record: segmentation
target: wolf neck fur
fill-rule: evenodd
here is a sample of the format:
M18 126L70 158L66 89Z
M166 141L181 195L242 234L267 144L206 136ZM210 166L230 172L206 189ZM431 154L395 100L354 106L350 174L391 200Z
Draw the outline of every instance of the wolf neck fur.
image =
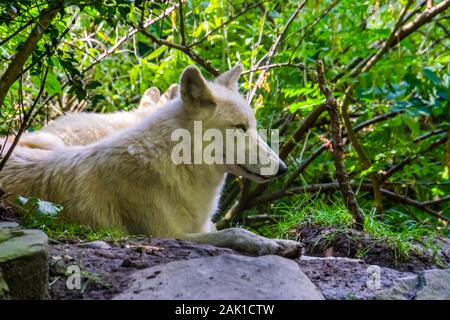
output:
M225 176L225 172L217 165L197 164L183 164L177 165L172 162L171 156L172 148L177 142L171 141L171 134L173 130L181 128L186 129L193 133L193 119L187 116L180 99L175 99L162 108L144 118L142 122L135 126L103 140L92 146L92 154L105 153L105 155L98 158L103 162L98 164L106 170L122 171L121 162L113 160L114 156L121 160L128 159L132 169L127 164L127 170L123 170L122 178L130 184L140 185L142 191L147 190L152 193L151 184L156 182L160 189L165 191L161 196L167 195L168 199L158 199L157 201L175 202L167 206L173 210L177 210L179 214L185 213L188 220L192 220L194 227L188 229L192 232L199 232L202 227L216 210ZM198 201L191 201L197 197ZM194 189L196 194L191 194ZM115 167L110 167L113 163Z

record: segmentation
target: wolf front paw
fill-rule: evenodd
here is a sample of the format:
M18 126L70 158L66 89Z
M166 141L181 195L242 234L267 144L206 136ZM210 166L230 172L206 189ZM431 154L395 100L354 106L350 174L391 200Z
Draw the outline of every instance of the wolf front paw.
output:
M277 252L274 254L288 258L294 259L299 257L303 254L304 248L304 244L300 242L296 241L288 240L274 240L277 244Z

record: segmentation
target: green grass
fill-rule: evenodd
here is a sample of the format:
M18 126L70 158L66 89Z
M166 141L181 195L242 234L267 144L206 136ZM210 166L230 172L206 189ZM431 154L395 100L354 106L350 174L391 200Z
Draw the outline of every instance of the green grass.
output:
M103 228L95 230L87 226L69 222L62 219L59 215L63 208L61 205L56 204L33 197L28 198L22 197L18 197L13 205L16 211L21 218L21 223L23 227L33 229L39 229L45 232L49 238L56 240L72 240L76 241L85 240L89 241L100 240L119 241L129 237L119 229L111 228Z
M39 229L46 233L49 238L56 240L74 240L76 241L85 240L89 241L100 240L116 241L125 239L129 236L117 229L111 228L105 228L94 230L92 228L82 225L65 221L58 217L28 217L22 221L22 225L26 228Z
M288 203L279 203L274 209L274 214L284 216L280 221L270 226L264 226L258 231L265 236L273 238L296 238L298 235L296 230L307 225L312 225L322 227L330 227L330 232L324 234L320 240L323 241L332 241L333 238L343 233L352 237L352 217L342 200L335 197L331 203L327 203L318 198L311 200L309 196L298 196ZM378 220L373 213L367 210L363 209L365 218L364 228L364 232L371 236L373 243L381 243L385 246L392 249L400 260L406 259L412 254L422 255L431 252L434 257L439 248L434 239L439 233L434 226L420 224L410 220L396 226L393 226ZM363 258L365 251L371 248L361 248L358 256Z

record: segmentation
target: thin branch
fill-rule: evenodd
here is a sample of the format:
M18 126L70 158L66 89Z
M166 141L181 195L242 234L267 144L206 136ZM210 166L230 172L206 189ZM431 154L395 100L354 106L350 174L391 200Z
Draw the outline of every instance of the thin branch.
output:
M448 201L450 201L450 195L448 195L441 198L428 201L422 202L422 204L426 206L439 204Z
M186 38L184 21L183 8L183 0L178 0L178 4L179 20L180 21L179 26L179 32L181 36L181 45L186 46Z
M445 136L429 145L428 147L412 156L404 159L401 162L394 166L389 169L380 179L380 183L382 184L393 175L404 167L409 164L413 161L418 158L423 154L427 152L432 150L438 146L447 142L448 138L449 137Z
M391 33L387 40L384 43L381 48L377 53L370 55L364 59L362 61L359 65L350 72L350 76L353 76L361 72L366 72L380 59L382 55L388 51L402 40L421 27L432 20L435 16L445 11L450 5L450 0L444 0L437 5L424 11L409 23L402 25L400 28L399 25L403 23L399 20L396 26L399 27L398 30L392 29L396 32Z
M135 27L131 27L125 35L115 42L115 43L112 47L105 51L97 57L96 57L94 62L81 72L84 73L91 69L100 62L107 57L113 53L125 42L131 37L140 31L140 29ZM140 25L143 28L147 28L157 22L161 20L166 16L172 12L177 9L179 4L174 4L173 6L164 10L160 15L155 18L150 18Z
M336 0L323 10L320 15L315 18L311 25L309 25L296 45L292 51L288 61L291 62L297 49L303 41L311 32L324 17L340 2L340 0ZM302 30L301 29L296 31L296 32L300 32Z
M450 129L448 128L442 128L444 129L439 129L433 130L418 137L414 139L415 144L416 143L424 140L432 136L440 134L448 131Z
M4 167L5 165L19 141L21 136L27 127L29 123L29 121L36 106L44 90L45 84L47 77L49 69L49 66L47 65L41 84L40 89L36 98L34 102L30 108L27 113L25 113L21 123L21 125L17 134L14 139L13 143L12 144L5 155L2 159L0 163L0 172Z
M217 76L221 73L216 69L207 61L202 57L197 54L189 47L174 43L168 41L160 38L155 37L154 35L143 29L140 29L141 33L147 37L152 41L157 44L162 45L178 50L182 52L200 65L206 70L214 76Z
M426 10L409 23L404 23L420 10L413 11L405 15L402 25L399 29L393 36L389 44L388 49L383 52L383 54L387 52L412 33L431 21L434 17L443 12L450 6L450 0L444 0L434 7ZM369 54L366 58L356 57L344 70L334 77L332 81L335 82L343 77L348 71L352 75L358 74L357 70L362 70L363 67L366 73L369 68L364 68L364 65L368 63L374 56L374 54ZM377 47L377 43L375 43L368 47ZM372 62L370 68L375 64ZM382 57L380 55L377 60ZM419 6L423 6L423 2L422 4Z
M349 88L345 92L344 97L341 108L342 114L349 139L353 147L357 153L360 160L362 166L364 170L368 170L371 167L372 163L369 157L359 142L356 134L353 129L350 119L348 109L350 102L350 96L348 90L352 90ZM382 214L382 197L380 183L380 178L376 172L371 172L369 175L371 179L372 183L376 210L378 214Z
M231 17L226 21L222 23L222 24L206 33L202 38L188 45L189 49L200 44L206 40L214 33L221 29L227 25L241 16L245 14L252 9L257 7L268 1L269 0L265 0L259 2L252 5L250 5L237 14Z
M253 68L249 70L244 71L242 74L243 75L254 72L262 70L266 70L276 68L286 67L290 67L302 70L315 70L312 68L308 68L303 64L297 64L286 62L282 62L284 63L278 63L261 66Z
M409 8L413 2L412 0L408 0L407 4L403 8L400 13L400 15L389 36L380 49L373 55L369 57L367 61L364 61L357 67L351 72L350 76L355 76L356 74L363 73L367 72L388 50L391 46L391 45L399 30L403 22L403 19Z
M255 199L250 203L249 207L254 207L278 200L288 196L291 196L297 194L301 194L321 192L333 192L340 189L339 183L333 182L331 183L315 184L283 190L281 190L268 194L263 195ZM403 204L410 205L415 207L439 219L450 222L450 218L447 217L427 207L427 202L422 202L415 200L403 195L401 195L386 189L381 189L382 194L390 198ZM365 190L369 191L373 188L371 184L364 184L361 185L353 183L350 185L354 188L360 188L360 190Z
M13 38L18 34L21 32L34 22L33 18L32 20L30 20L25 24L19 28L10 35L4 39L0 40L0 46L3 45Z
M326 103L331 122L331 133L333 148L333 155L336 171L335 175L340 187L341 192L347 207L354 219L353 224L355 229L359 230L363 230L364 226L364 216L357 202L356 197L349 183L349 178L343 163L344 153L343 141L341 134L341 128L339 120L338 109L336 100L326 84L325 73L324 66L322 60L317 60L317 68L319 87L321 91L326 98Z
M256 68L259 68L264 61L266 65L270 65L271 61L275 54L282 40L286 34L290 26L306 3L306 0L303 0L297 7L284 26L281 32L278 36L266 55L257 62ZM257 90L261 84L266 74L268 69L263 69L258 78L255 84L249 94L247 99L250 103L255 95Z
M319 117L327 108L326 104L322 104L315 109L309 114L287 142L280 150L280 158L286 159L287 155L291 152L297 143L301 140L304 135L314 124Z
M32 30L24 43L20 48L3 74L0 79L0 109L3 105L4 99L11 86L16 80L26 62L34 50L36 46L44 34L44 32L49 26L58 13L60 8L49 8L41 13L36 24Z

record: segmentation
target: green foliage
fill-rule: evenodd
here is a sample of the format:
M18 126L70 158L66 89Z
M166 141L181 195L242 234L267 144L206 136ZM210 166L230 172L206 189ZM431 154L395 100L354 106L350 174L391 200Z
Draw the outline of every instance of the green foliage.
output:
M368 173L382 174L408 157L414 157L413 161L392 176L384 188L425 202L450 194L449 161L444 159L450 147L442 144L425 152L432 143L444 137L450 126L450 87L449 64L448 12L444 12L414 31L389 50L367 72L352 74L355 61L361 61L377 52L396 24L405 1L307 1L278 44L270 64L279 66L267 70L252 101L261 128L267 128L278 120L296 113L280 141L285 144L311 111L325 101L318 89L314 66L316 59L324 59L330 86L340 103L346 84L355 85L349 112L354 126L389 112L400 112L397 116L366 127L357 133L361 145L373 163L365 170L353 146L346 144L344 161L354 183L370 183ZM146 88L156 85L162 92L177 81L183 68L195 62L190 55L176 48L156 43L140 32L130 33L132 28L153 18L146 31L170 44L182 44L180 10L163 12L180 2L176 1L109 0L48 1L17 0L0 3L0 75L6 70L13 56L20 51L36 20L42 11L54 5L61 6L58 14L27 61L22 77L12 85L0 110L0 132L6 135L19 128L22 116L30 108L42 85L44 89L29 130L38 129L62 113L73 111L110 112L133 109ZM263 66L275 42L298 5L298 1L268 0L259 5L255 2L241 0L223 1L183 1L184 39L190 50L222 72L240 61L247 70L256 69L259 60ZM324 112L286 159L290 171L285 177L270 185L267 192L279 191L292 172L315 152L326 139L329 131L329 120ZM403 230L403 222L410 220L420 226L422 222L433 223L441 229L442 224L431 220L428 214L384 197L385 213L381 230L388 224ZM331 153L327 149L314 159L293 183L292 187L333 181L335 171ZM325 206L317 209L315 216L341 222L344 227L349 223L347 213ZM241 80L241 91L247 95L254 87L262 70L245 73ZM283 235L297 221L286 219L272 235ZM373 207L373 197L371 192L357 192L359 200ZM426 9L425 2L414 2L408 13L422 14ZM444 203L430 206L434 210L448 216L448 206ZM373 225L369 214L367 229L375 234L379 225ZM414 142L424 134L440 130L439 134ZM288 206L297 207L296 200L288 197L285 201ZM49 70L45 84L41 84L46 66ZM204 67L203 74L212 77ZM41 202L30 199L38 207ZM73 234L86 234L83 230Z
M274 214L279 214L283 217L279 222L270 226L265 225L258 230L262 235L275 238L296 238L298 235L297 230L300 230L307 226L326 227L332 228L332 232L326 233L318 240L323 241L323 237L327 237L329 241L341 234L351 234L352 226L352 216L340 198L336 197L329 202L319 198L312 199L307 195L298 195L288 203L280 202L274 209ZM372 211L364 209L365 221L364 229L367 235L371 236L373 244L379 242L394 250L399 260L406 259L413 253L420 254L428 254L429 250L435 252L440 246L436 244L435 240L439 233L433 225L421 224L411 220L406 220L394 226L379 221ZM360 254L362 258L364 255L364 250L369 248L362 248Z
M94 230L86 226L68 222L57 215L63 210L62 206L46 201L41 200L35 197L28 198L22 197L17 197L17 203L22 214L22 224L25 228L40 229L46 233L51 238L57 240L85 240L90 241L107 239L113 241L124 239L127 238L125 234L119 230L114 228L103 228L96 230Z

